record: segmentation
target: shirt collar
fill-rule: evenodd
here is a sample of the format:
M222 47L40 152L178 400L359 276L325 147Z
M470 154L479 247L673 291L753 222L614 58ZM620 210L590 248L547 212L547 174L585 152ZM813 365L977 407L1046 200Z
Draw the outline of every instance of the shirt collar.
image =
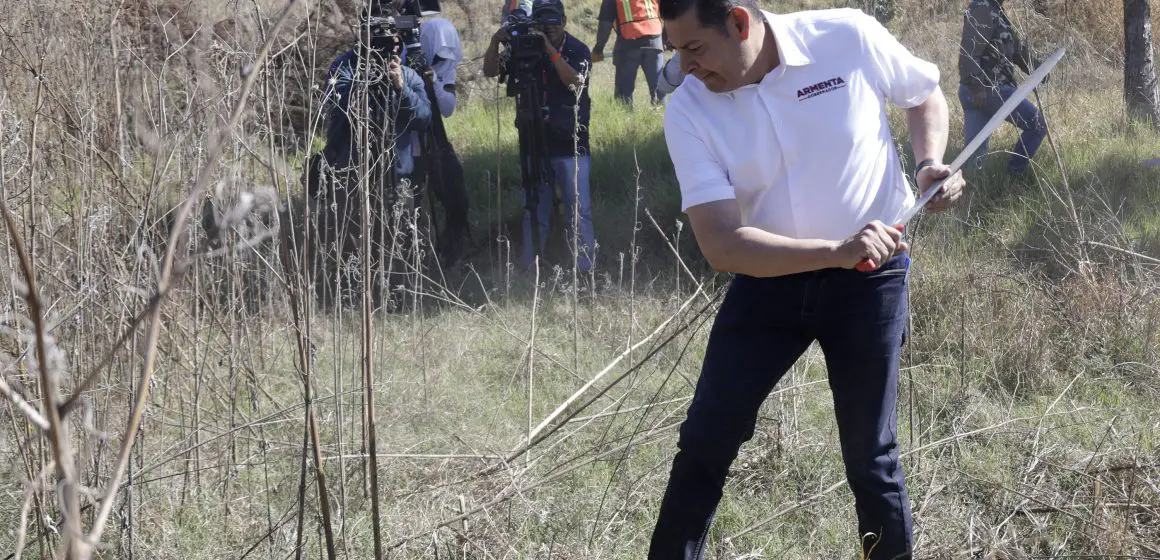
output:
M731 100L735 100L735 92L742 90L760 87L761 84L768 84L784 72L786 66L803 66L813 63L814 59L800 34L792 27L787 17L762 10L779 52L780 63L757 83L744 85L735 90L721 93Z
M813 63L814 59L802 37L790 24L787 17L780 15L762 11L772 32L779 51L779 56L781 63L790 66L803 66Z
M777 79L785 70L789 66L803 66L813 63L814 59L800 34L793 28L787 17L762 10L778 50L779 64L762 78L759 82L742 86L736 90L723 93L732 101L736 91L759 87L763 84L768 84Z

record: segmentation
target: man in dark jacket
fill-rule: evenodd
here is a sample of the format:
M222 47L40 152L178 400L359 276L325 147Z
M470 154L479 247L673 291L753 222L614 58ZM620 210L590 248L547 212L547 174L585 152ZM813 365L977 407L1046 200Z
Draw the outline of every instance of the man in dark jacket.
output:
M959 59L960 86L958 94L964 110L964 144L974 138L1017 87L1014 69L1015 65L1030 75L1034 66L1027 46L1021 42L1002 8L1003 0L971 0L965 11ZM1024 100L1007 119L1024 131L1013 149L1007 168L1012 174L1023 175L1046 134L1046 125L1039 111L1030 101ZM987 151L988 142L984 141L974 155L975 165L981 165L981 158Z
M371 40L371 45L359 45L336 58L329 67L324 101L328 109L326 145L319 157L312 158L308 171L308 193L316 210L317 247L321 251L316 289L324 305L333 304L338 296L353 297L362 274L359 256L362 231L369 231L372 245L371 270L378 270L383 263L379 259L394 247L391 221L394 203L413 198L409 177L416 169L411 147L417 132L424 132L430 124L432 108L421 75L401 63L398 41ZM369 224L362 224L362 195L358 189L363 157L370 175L367 180L370 190ZM360 121L365 123L368 141L364 146L358 139ZM376 279L378 286L398 284L398 280Z

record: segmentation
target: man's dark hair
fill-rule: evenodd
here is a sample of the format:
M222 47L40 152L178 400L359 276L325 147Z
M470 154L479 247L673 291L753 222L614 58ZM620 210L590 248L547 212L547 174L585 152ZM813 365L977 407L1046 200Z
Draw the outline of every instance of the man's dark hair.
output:
M674 20L680 18L691 9L695 9L698 19L703 26L716 28L724 32L727 19L731 10L736 7L747 8L754 14L758 21L765 21L757 0L660 0L659 5L661 18L665 20Z

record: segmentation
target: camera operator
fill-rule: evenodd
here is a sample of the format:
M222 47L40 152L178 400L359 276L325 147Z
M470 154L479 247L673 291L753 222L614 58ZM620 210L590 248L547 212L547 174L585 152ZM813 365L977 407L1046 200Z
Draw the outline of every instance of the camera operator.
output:
M395 184L388 184L392 169L382 166L393 164L394 175L405 177L414 171L414 163L410 148L414 132L426 131L431 119L431 107L420 74L402 64L399 41L387 30L372 28L370 43L366 41L368 27L359 27L355 47L336 58L329 66L325 100L329 107L325 147L321 154L331 172L324 174L316 157L309 166L309 193L320 209L318 215L321 247L336 254L324 254L324 272L320 293L333 297L334 275L344 278L343 286L353 288L352 278L360 278L360 272L342 269L355 263L361 231L369 230L374 247L372 257L379 255L381 246L386 243L384 221L389 219ZM367 157L371 201L370 224L361 224L361 196L357 189L359 165L361 157ZM368 130L369 146L356 146L356 122L364 120ZM375 2L363 18L363 26L371 19L390 13ZM363 87L369 114L362 114Z
M379 149L394 143L397 157L396 168L401 175L409 175L414 168L410 148L412 131L423 131L429 126L431 117L431 104L425 92L423 79L418 73L403 64L398 50L389 53L380 51L373 45L361 55L362 48L351 49L336 58L330 65L328 74L329 98L331 102L324 153L328 163L335 169L355 168L359 157L353 145L353 132L352 111L349 104L356 81L356 73L360 68L360 57L369 57L369 66L380 68L386 63L386 82L379 81L371 85L371 124L373 142L383 142ZM383 138L386 132L380 128L382 111L394 119L394 139ZM395 107L386 108L381 90L373 86L392 88Z
M566 18L563 3L559 0L535 0L531 16L535 27L530 33L541 38L543 45L543 91L546 116L544 122L546 164L563 190L569 245L573 239L573 209L578 204L580 249L572 248L577 268L585 273L591 268L595 245L595 237L591 217L589 178L590 160L589 137L590 100L587 84L587 74L591 66L591 55L588 47L565 30ZM489 78L505 73L512 55L511 50L506 48L502 57L499 52L499 45L511 43L513 26L510 20L494 34L484 57L483 74ZM537 194L536 221L538 225L540 251L544 249L555 191L551 181L543 181ZM524 244L522 262L525 269L530 268L533 262L532 219L530 212L525 212L523 227Z

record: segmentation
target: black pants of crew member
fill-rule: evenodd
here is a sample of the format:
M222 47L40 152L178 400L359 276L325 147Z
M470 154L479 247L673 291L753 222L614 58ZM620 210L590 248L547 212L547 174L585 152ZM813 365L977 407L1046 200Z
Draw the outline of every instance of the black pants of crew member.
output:
M907 294L908 256L898 255L870 274L847 269L830 269L766 279L736 275L713 324L700 378L686 417L680 429L678 448L653 534L649 558L656 560L701 559L730 464L735 460L740 446L753 436L758 409L779 380L815 339L825 355L848 483L854 495L859 531L867 559L910 559L912 543L911 512L898 450L896 405L899 362L908 313Z
M440 141L438 163L432 153L426 152L415 159L415 170L411 176L421 180L443 207L442 223L437 236L437 250L440 260L445 267L456 263L464 253L470 232L469 223L469 197L463 167L450 142ZM431 208L432 216L436 209Z

